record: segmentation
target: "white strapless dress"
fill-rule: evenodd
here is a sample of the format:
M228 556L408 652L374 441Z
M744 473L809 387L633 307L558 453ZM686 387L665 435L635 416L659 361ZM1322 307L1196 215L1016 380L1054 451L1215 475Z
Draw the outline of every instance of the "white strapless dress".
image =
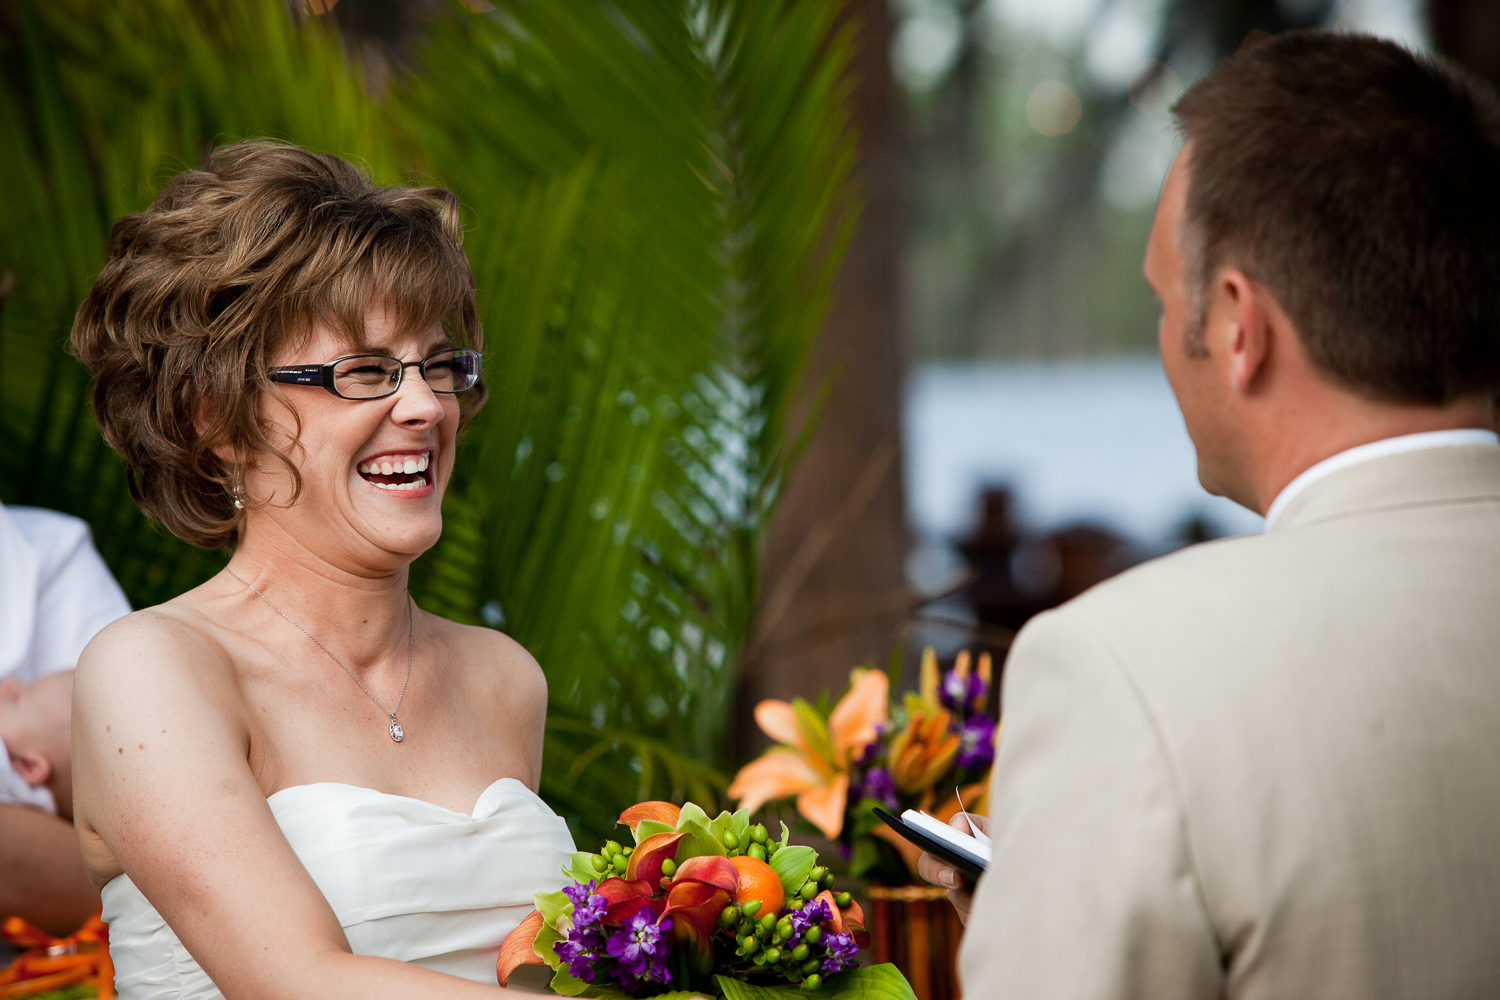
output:
M495 984L495 965L501 943L533 907L533 894L560 888L566 881L561 871L575 847L565 822L519 780L503 777L484 790L470 816L419 800L334 782L295 786L276 792L266 799L282 831L339 919L353 952L409 962L480 983ZM222 994L131 880L123 874L103 887L102 900L120 1000L222 1000Z

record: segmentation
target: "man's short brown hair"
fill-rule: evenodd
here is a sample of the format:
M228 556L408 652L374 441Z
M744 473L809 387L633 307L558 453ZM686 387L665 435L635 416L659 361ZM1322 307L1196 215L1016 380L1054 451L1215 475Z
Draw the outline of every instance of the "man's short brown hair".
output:
M1345 388L1381 402L1435 405L1500 388L1500 104L1490 86L1445 63L1421 58L1392 43L1365 36L1299 31L1241 51L1191 88L1173 109L1192 149L1182 238L1188 292L1199 300L1200 328L1211 281L1224 267L1238 267L1270 289L1295 324L1314 366Z
M148 211L122 218L112 230L107 262L75 318L71 348L96 376L93 405L102 433L127 462L131 494L144 511L185 541L208 549L232 546L241 516L229 494L236 472L213 453L216 446L233 445L244 456L270 456L289 467L299 493L301 476L270 442L271 423L258 415L257 400L263 392L287 399L268 378L267 366L278 350L307 336L318 322L362 345L366 307L381 302L403 330L420 330L441 322L458 346L482 347L472 274L462 248L462 225L456 197L443 188L377 188L367 175L340 158L270 141L247 141L216 149L204 170L180 173L167 184ZM464 423L485 400L483 384L458 397Z

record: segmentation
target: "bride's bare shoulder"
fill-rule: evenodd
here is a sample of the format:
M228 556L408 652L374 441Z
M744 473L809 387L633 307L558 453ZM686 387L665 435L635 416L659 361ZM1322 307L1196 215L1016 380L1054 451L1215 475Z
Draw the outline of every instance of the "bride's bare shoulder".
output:
M491 628L461 625L435 616L430 616L440 629L445 642L459 654L457 662L465 664L466 681L482 691L486 691L516 707L533 706L544 713L547 700L547 683L541 668L534 657L519 643L504 633Z
M105 627L86 647L77 664L77 683L86 688L97 683L109 684L120 679L145 684L153 680L191 680L198 683L232 671L232 663L211 622L194 604L180 599L131 613Z

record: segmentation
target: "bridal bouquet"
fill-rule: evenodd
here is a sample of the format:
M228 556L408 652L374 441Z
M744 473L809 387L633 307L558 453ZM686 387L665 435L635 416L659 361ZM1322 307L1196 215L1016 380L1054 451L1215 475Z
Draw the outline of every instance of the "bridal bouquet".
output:
M815 992L827 998L858 991L865 1000L915 1000L905 980L891 965L856 970L858 949L866 940L862 910L846 892L836 892L834 879L811 847L791 845L784 823L777 839L762 825L751 826L747 810L710 817L697 805L644 802L625 811L618 821L630 828L633 845L608 841L597 854L575 853L564 873L573 883L559 891L536 894L536 909L503 943L496 969L501 986L521 964L545 964L553 970L551 990L567 996L622 997L711 995L740 1000Z
M889 830L872 811L876 805L898 814L914 807L946 821L963 805L971 814L986 815L989 771L994 756L999 724L985 712L991 685L991 659L985 652L975 661L967 651L959 652L950 668L943 671L932 648L923 652L918 690L893 701L886 672L870 669L853 670L848 691L830 709L826 692L815 705L802 699L761 701L754 710L758 725L779 744L739 770L728 794L751 813L770 802L794 797L797 812L847 851L851 876L882 882L904 882L914 875L919 850Z

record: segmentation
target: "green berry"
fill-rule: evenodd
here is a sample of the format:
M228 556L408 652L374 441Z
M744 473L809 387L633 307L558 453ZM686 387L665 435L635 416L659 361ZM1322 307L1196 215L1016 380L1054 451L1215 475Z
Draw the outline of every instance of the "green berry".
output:
M753 954L759 949L760 943L757 938L751 937L744 941L741 946L746 955Z
M629 858L633 853L633 847L625 847L622 852L624 857Z
M762 932L769 934L773 931L777 923L777 916L773 913L766 913L760 917L760 928Z
M745 919L741 919L737 927L737 934L742 937L747 936L753 936L755 930L757 925L753 920Z
M772 946L767 948L763 954L766 964L774 965L781 960L782 954L780 947Z
M823 935L821 927L817 926L813 926L808 928L804 935L804 939L811 945L815 945L819 943Z
M762 906L761 900L751 900L743 905L743 911L744 916L753 918L758 914Z
M730 849L736 849L739 845L739 839L732 830L726 830L722 837L722 841L725 848Z
M751 838L755 843L763 845L768 841L768 833L766 827L761 824L756 824L750 831Z
M621 845L617 842L611 840L606 843L605 848L605 853L611 856L620 855L623 851Z
M766 861L766 849L761 843L752 843L745 852L750 857L762 861Z
M794 932L792 923L789 917L781 917L776 924L776 929L778 937L783 940L789 939Z
M801 988L808 991L812 991L818 989L822 984L822 980L820 974L813 973L808 975L801 985Z
M677 868L675 861L669 858L663 861L662 866L662 874L669 878L675 875Z
M807 944L803 943L798 945L792 950L791 955L792 960L799 963L808 960L809 948Z
M824 876L818 883L821 889L826 890L831 890L836 882L835 877L831 873Z
M817 882L828 876L829 871L826 867L818 866L813 869L809 877L810 881Z
M718 920L721 926L728 928L733 926L739 918L739 908L732 904L723 909L720 914Z
M819 890L816 883L808 882L801 887L799 894L803 899L809 900L816 896Z
M850 893L846 892L840 892L835 896L835 900L840 909L846 909L852 904L852 897Z
M622 875L626 872L628 865L627 860L621 855L615 855L612 860L612 867L615 872Z
M610 866L608 859L600 855L591 855L589 862L590 867L598 874L603 874Z
M779 849L779 845L774 841L768 841L765 845L767 860L774 856Z
M805 974L818 972L821 965L821 959L817 958L810 958L803 963L800 970Z

